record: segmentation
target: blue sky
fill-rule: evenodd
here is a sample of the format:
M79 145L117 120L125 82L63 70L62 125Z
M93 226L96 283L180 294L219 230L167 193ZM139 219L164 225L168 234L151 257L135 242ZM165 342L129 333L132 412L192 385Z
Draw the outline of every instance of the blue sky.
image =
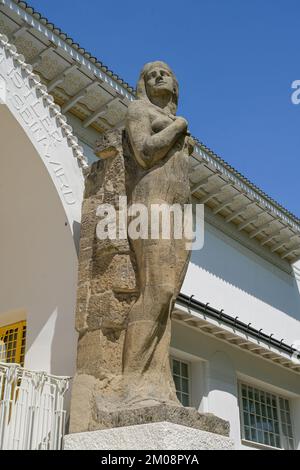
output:
M180 104L178 112L189 120L191 132L250 180L300 218L300 208L298 191L300 163L300 105L293 105L291 101L291 83L300 78L300 0L175 0L122 0L107 1L95 0L28 0L29 4L42 14L131 85L135 86L138 75L143 64L151 60L164 60L174 69L180 84Z

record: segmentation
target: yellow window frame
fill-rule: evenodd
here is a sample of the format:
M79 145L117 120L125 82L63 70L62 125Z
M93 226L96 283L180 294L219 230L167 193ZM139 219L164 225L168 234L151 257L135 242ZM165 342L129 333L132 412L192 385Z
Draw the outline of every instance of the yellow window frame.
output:
M26 340L26 321L19 321L19 322L3 326L0 327L0 362L9 363L17 363L24 367L25 352Z

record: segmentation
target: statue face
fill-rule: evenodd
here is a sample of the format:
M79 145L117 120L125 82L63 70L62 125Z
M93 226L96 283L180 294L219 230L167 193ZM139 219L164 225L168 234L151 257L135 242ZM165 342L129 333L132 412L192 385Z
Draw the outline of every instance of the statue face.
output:
M148 96L151 98L153 96L160 96L168 94L173 94L174 90L174 83L173 78L169 70L166 69L161 66L157 65L148 71L145 77L145 82Z

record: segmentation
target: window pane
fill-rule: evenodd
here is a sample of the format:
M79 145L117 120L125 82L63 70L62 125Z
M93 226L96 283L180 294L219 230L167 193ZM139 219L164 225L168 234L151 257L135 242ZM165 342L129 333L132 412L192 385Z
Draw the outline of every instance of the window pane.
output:
M263 432L262 431L258 431L257 435L258 439L258 442L263 444L264 442Z
M249 418L249 414L244 412L244 425L249 426L250 422Z
M251 440L250 428L249 427L245 427L245 439L247 440Z
M292 427L290 426L287 427L288 431L287 433L289 437L293 437Z
M284 435L287 435L287 428L285 424L283 422L282 425L282 430Z
M248 404L249 402L250 411L251 413L255 413L255 406L254 402L249 400Z
M288 413L290 411L289 407L289 403L288 400L285 400L285 408Z
M268 432L264 432L264 444L266 445L270 445L269 434Z
M273 419L278 420L278 415L277 408L272 408L273 414Z
M257 425L257 429L262 430L264 430L262 418L258 417L256 419Z
M257 432L255 428L251 428L251 440L253 441L257 441Z
M257 415L261 415L261 408L259 403L257 402L255 402L255 411Z
M258 389L249 385L243 384L241 386L242 395L241 398L241 413L243 413L243 437L247 440L270 446L279 448L292 449L294 446L293 431L291 423L289 408L289 401L286 399Z
M182 394L182 402L183 406L189 406L189 396L185 394Z
M280 403L280 407L283 411L284 409L284 401L281 397L279 401Z
M172 365L173 377L178 398L181 402L183 406L190 406L189 385L189 368L188 364L177 359L172 359Z
M268 420L268 428L269 432L274 432L274 425L272 421L273 420Z
M180 376L180 362L176 360L173 360L173 374L175 374L179 376Z
M187 378L188 376L188 367L186 363L181 363L181 370L182 376Z
M244 411L249 411L249 407L248 402L246 398L243 398L243 407Z
M276 436L276 447L280 447L279 448L281 447L280 441L280 437L278 436Z
M0 352L0 362L13 362L18 363L22 365L24 364L24 354L21 353L21 343L23 337L23 346L25 347L26 336L25 335L25 322L21 321L13 325L5 326L0 327L0 343L1 347Z
M188 379L183 378L182 381L182 390L183 392L188 394L189 392Z
M175 387L177 391L181 391L181 382L179 377L175 376L173 377L174 379Z

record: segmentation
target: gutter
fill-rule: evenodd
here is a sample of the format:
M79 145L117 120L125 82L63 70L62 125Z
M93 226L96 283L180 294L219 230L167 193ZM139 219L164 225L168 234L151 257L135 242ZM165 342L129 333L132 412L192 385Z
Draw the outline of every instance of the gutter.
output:
M291 356L298 357L300 356L300 351L285 343L282 338L280 341L273 337L273 334L268 335L262 332L262 329L258 330L252 327L251 323L247 324L239 320L238 317L233 317L223 312L223 309L219 311L214 308L209 306L209 303L205 304L195 299L193 295L189 297L181 292L175 301L180 304L190 309L191 307L198 312L203 314L208 317L223 323L234 329L251 336L260 342L263 341L269 345L274 347L283 352Z

